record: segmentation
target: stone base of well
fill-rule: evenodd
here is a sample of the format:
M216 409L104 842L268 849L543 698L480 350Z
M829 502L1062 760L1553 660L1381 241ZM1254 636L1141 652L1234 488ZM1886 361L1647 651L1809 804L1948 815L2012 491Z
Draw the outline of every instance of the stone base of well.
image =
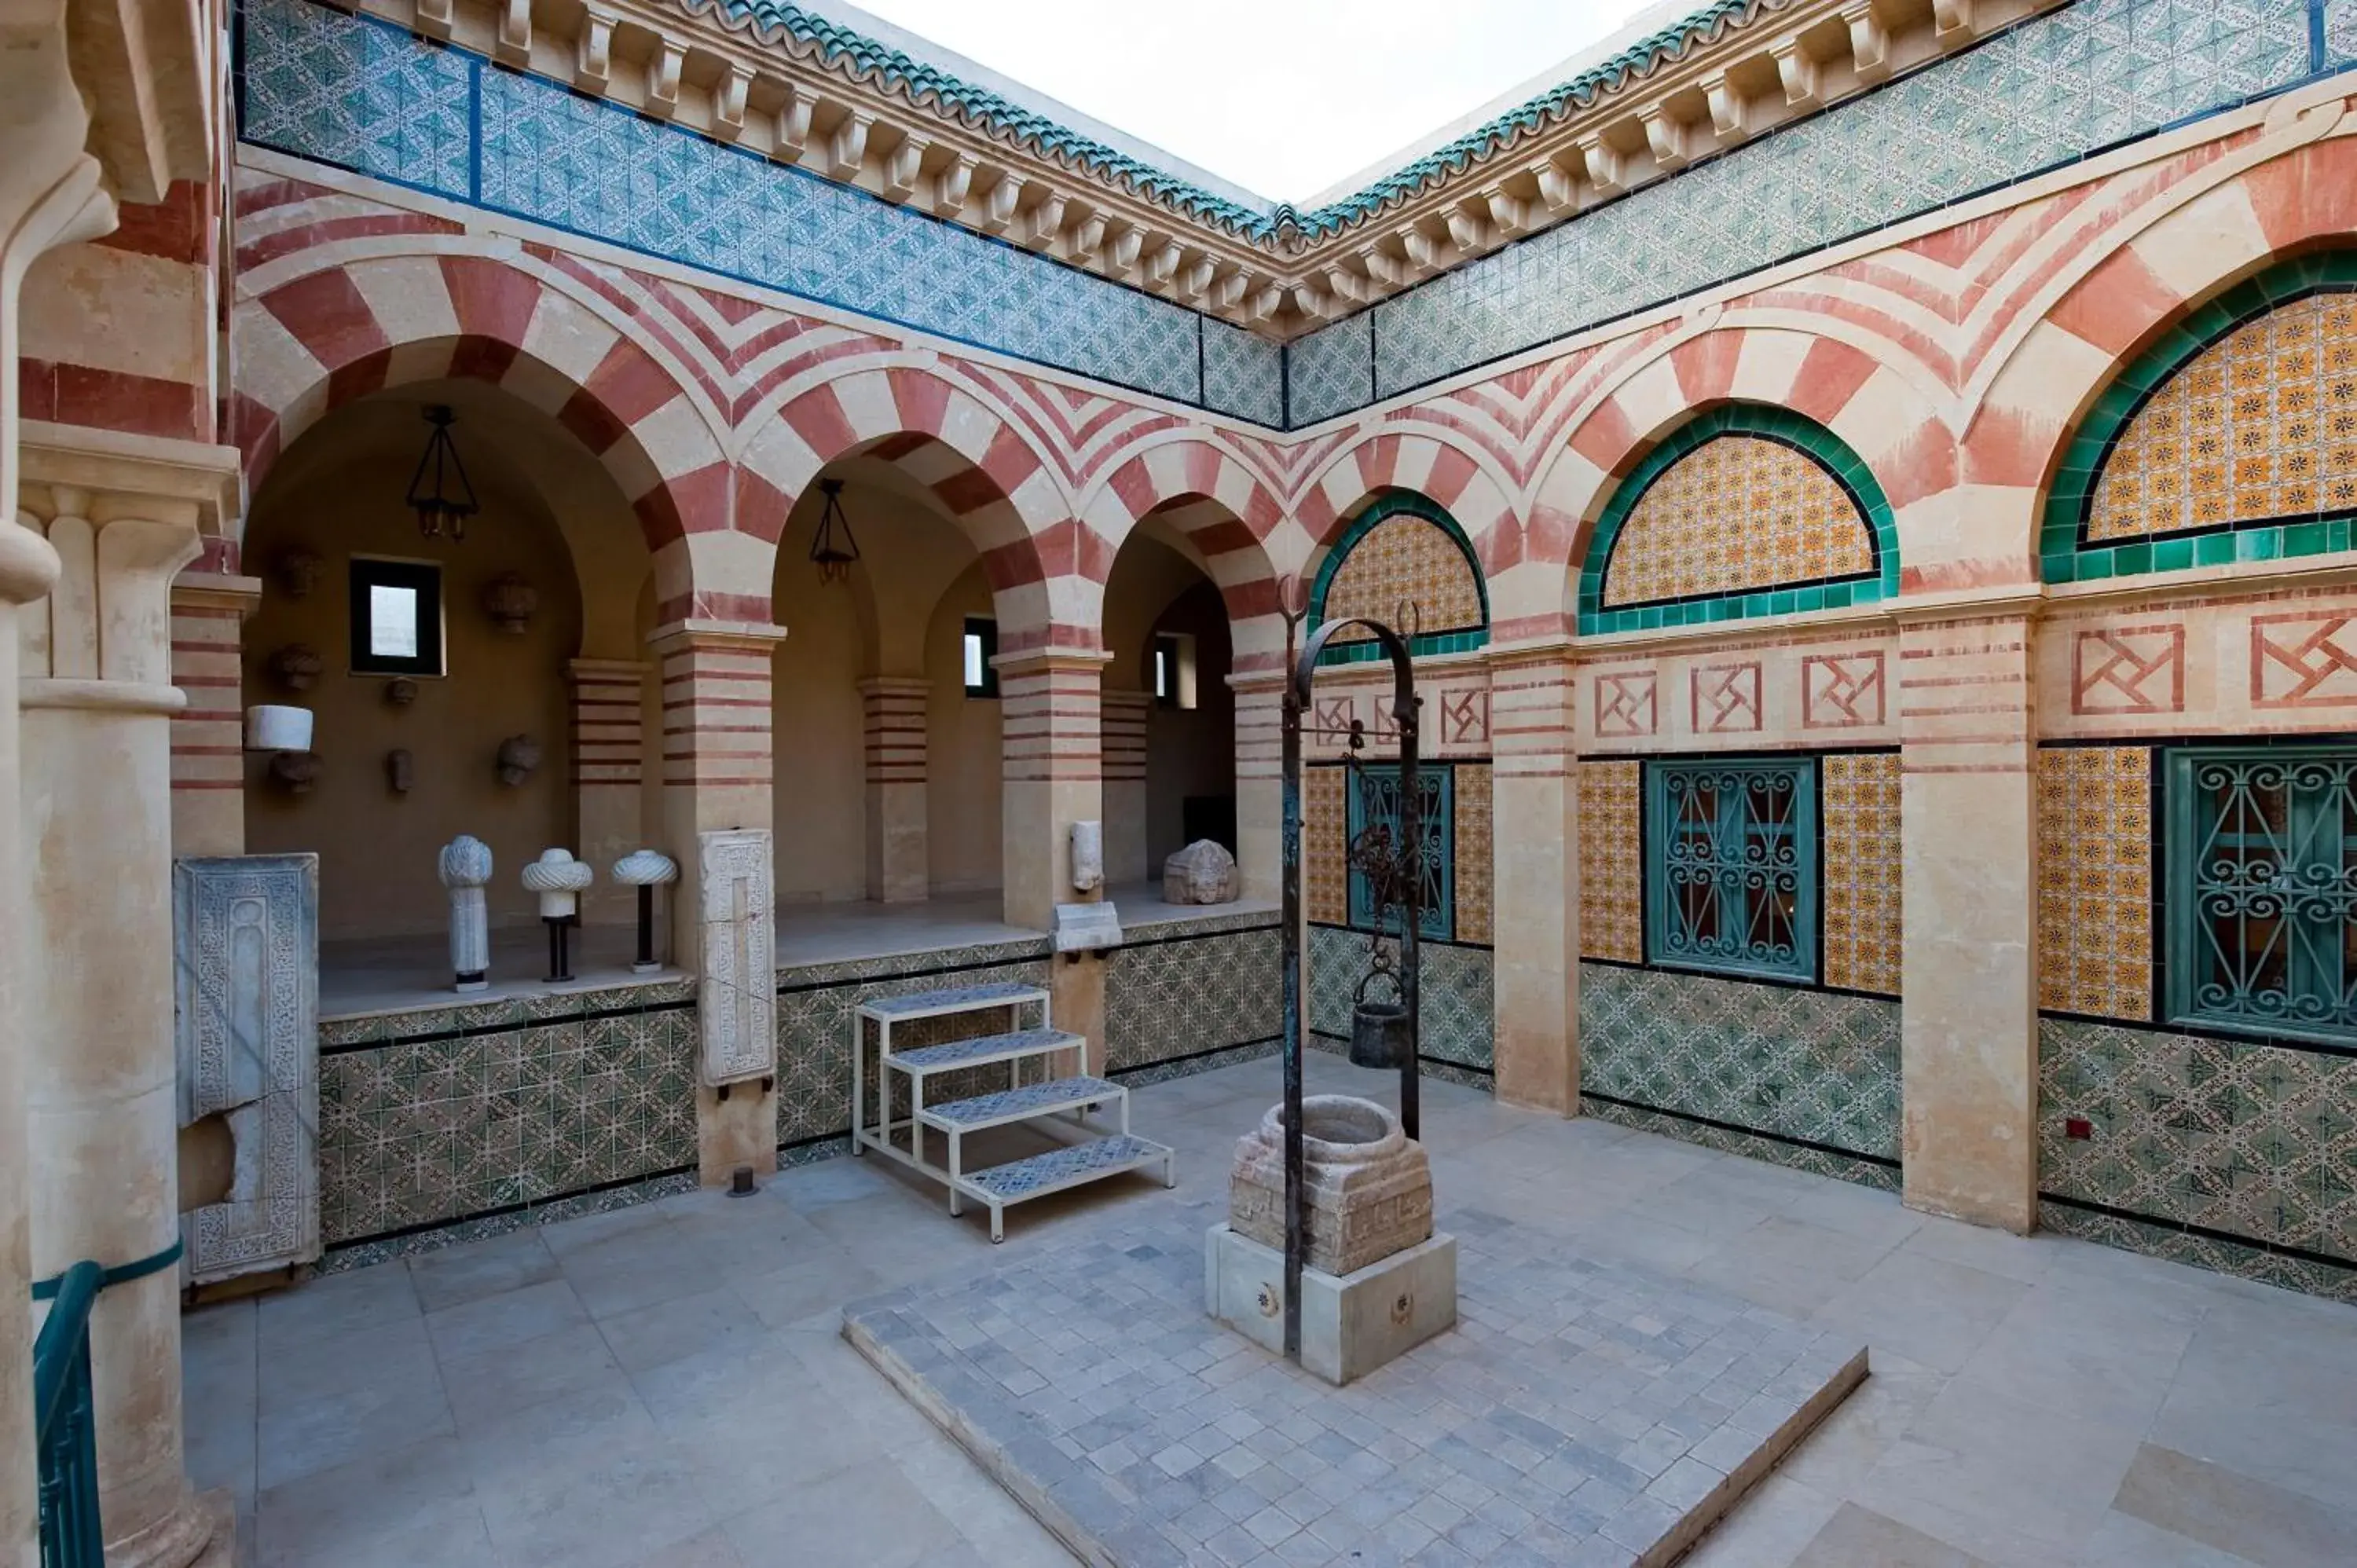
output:
M1457 1248L1453 1236L1440 1233L1342 1277L1305 1267L1302 1280L1300 1365L1337 1386L1347 1384L1457 1324ZM1268 1351L1283 1354L1285 1255L1221 1223L1206 1234L1204 1284L1206 1312Z

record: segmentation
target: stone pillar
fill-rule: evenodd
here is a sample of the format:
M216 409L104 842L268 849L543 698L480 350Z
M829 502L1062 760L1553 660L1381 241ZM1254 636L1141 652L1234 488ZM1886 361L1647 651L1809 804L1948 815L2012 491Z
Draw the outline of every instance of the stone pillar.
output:
M662 849L680 864L681 875L673 901L673 961L699 973L705 969L703 833L754 830L766 836L772 824L772 660L785 628L762 624L691 620L661 627L649 639L660 661L662 710ZM774 1090L755 1078L724 1086L698 1084L699 1176L705 1185L723 1185L737 1165L773 1169L777 1142ZM708 1037L700 1055L710 1060L716 1044L733 1055L744 1042ZM774 988L774 946L762 968L759 955L744 955ZM699 1010L699 1026L709 1032L721 1027L720 1015Z
M243 854L245 765L243 749L242 654L243 620L259 605L263 585L257 578L189 570L174 581L171 597L171 683L183 693L188 704L173 716L171 728L172 847L178 856L231 856Z
M1234 701L1238 831L1237 854L1243 897L1275 901L1281 897L1282 860L1282 674L1270 673L1230 677Z
M27 1143L33 1165L33 1268L43 1278L87 1258L113 1268L156 1257L179 1239L171 864L171 725L185 701L170 683L171 580L228 514L237 492L239 455L231 448L43 425L27 431L19 498L59 556L61 577L22 639L20 678L25 763L21 815L31 860L32 910L25 946L32 1040ZM101 1499L113 1568L182 1568L207 1547L220 1521L215 1501L191 1496L182 1457L178 1270L166 1269L104 1291L91 1318Z
M574 659L565 667L572 692L569 746L576 810L578 856L596 869L598 879L583 897L585 921L624 922L636 920L635 890L614 882L608 873L615 861L645 844L641 813L644 746L643 694L650 664L634 660ZM673 858L692 857L690 845Z
M2035 601L2015 599L1907 615L1902 623L1898 688L1901 727L1902 956L1902 1060L1904 1199L1909 1207L2026 1233L2036 1222L2038 1071L2036 1001Z
M1106 689L1101 694L1106 881L1112 886L1148 880L1158 884L1160 866L1149 859L1147 765L1151 696L1136 691Z
M1071 885L1070 828L1074 822L1103 819L1100 702L1105 654L1057 650L998 658L1002 711L1004 917L1008 924L1042 930L1051 929L1056 903L1096 900L1104 889L1080 894ZM1051 1004L1058 1026L1088 1036L1091 1071L1104 1062L1104 961L1092 956L1055 961L1051 966Z
M876 675L857 682L863 703L866 833L867 897L886 903L921 901L929 896L931 872L928 831L927 765L929 681L921 677Z
M1574 668L1567 647L1502 650L1490 654L1491 717L1495 1085L1501 1100L1577 1115L1579 1077L1577 1001L1579 941Z

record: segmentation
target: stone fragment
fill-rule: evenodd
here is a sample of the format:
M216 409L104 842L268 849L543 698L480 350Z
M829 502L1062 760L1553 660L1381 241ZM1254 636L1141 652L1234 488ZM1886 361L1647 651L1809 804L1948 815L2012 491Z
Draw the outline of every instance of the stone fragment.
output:
M1176 905L1211 905L1233 902L1241 896L1236 861L1224 846L1212 840L1198 840L1167 858L1163 871L1164 902Z

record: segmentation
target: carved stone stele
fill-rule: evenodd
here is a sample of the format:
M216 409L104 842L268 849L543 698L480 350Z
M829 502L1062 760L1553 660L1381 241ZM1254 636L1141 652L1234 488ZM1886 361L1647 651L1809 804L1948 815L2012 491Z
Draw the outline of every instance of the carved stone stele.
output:
M1428 1159L1421 1144L1406 1139L1396 1116L1378 1103L1351 1096L1311 1095L1303 1100L1308 1267L1340 1277L1429 1240L1433 1233L1433 1199ZM1229 1223L1233 1231L1282 1252L1285 1245L1284 1108L1272 1106L1259 1127L1238 1142L1232 1169Z
M232 1179L226 1200L190 1210L181 1217L189 1278L199 1283L315 1261L321 1251L316 1130L317 1120L317 856L299 854L180 858L174 866L176 1031L180 1126L217 1114L225 1120L233 1148Z
M699 833L701 967L699 1021L703 1036L702 1075L706 1085L717 1086L775 1073L776 953L772 908L771 834L762 830L724 830Z

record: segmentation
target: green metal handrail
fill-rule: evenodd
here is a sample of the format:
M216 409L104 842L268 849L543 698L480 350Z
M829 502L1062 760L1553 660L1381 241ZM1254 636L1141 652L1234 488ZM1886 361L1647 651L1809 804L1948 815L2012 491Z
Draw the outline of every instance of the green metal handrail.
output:
M94 1301L107 1282L107 1271L92 1261L76 1263L57 1279L53 1303L38 1335L34 1350L39 1522L42 1568L103 1568L104 1553L100 1512L89 1324Z

